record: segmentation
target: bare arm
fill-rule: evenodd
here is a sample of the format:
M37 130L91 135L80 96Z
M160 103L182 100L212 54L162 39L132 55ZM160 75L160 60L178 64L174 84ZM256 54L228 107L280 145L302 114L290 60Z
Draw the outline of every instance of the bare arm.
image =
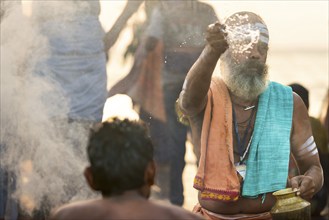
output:
M145 44L145 48L147 52L153 51L155 47L159 41L157 38L150 36L148 36L145 41L146 41Z
M312 130L307 110L302 100L298 95L294 93L294 102L293 121L293 125L291 139L291 149L294 156L298 165L299 170L301 175L291 178L290 183L292 188L299 188L301 197L305 199L310 200L316 192L320 190L323 184L323 174L321 165L319 159L317 148L312 135Z
M225 39L225 35L221 29L222 25L217 22L216 24L209 25L206 35L207 43L202 53L198 59L194 64L187 74L179 100L179 105L182 110L186 115L190 116L195 115L200 112L204 107L207 100L207 94L210 85L212 74L216 66L217 62L221 55L227 48L227 43Z
M128 20L132 15L133 13L137 11L138 7L144 2L141 0L129 0L126 5L123 11L118 18L112 27L106 34L104 38L105 52L109 52L108 51L114 44L118 38L120 33L125 26Z

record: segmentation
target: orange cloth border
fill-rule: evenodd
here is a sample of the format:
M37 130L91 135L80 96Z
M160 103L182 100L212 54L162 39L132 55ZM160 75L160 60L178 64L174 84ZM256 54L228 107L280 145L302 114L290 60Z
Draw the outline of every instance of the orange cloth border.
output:
M221 79L213 77L208 94L208 99L204 115L204 119L202 127L201 138L201 155L196 177L194 180L194 188L200 190L201 194L201 198L224 201L236 201L240 193L240 182L234 165L233 148L232 119L232 105L227 87Z
M239 196L239 192L230 191L226 191L220 190L219 191L205 188L201 188L203 187L202 180L203 179L197 176L196 176L194 180L194 188L198 189L198 190L202 191L201 196L202 199L207 200L213 200L230 201L234 201L238 200Z

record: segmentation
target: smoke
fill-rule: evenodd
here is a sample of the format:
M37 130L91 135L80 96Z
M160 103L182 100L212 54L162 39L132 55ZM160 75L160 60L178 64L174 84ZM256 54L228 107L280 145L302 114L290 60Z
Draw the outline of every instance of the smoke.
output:
M46 200L48 207L52 208L69 201L83 199L87 197L94 196L87 186L82 174L83 169L86 164L85 148L88 136L88 128L82 126L78 123L69 123L67 119L68 109L68 100L60 89L49 76L51 70L47 67L46 62L50 54L49 42L46 36L42 35L39 29L40 18L47 19L55 13L62 13L67 16L74 8L66 1L62 1L62 7L58 5L61 1L55 2L57 8L62 10L55 11L49 1L37 1L41 4L32 10L36 13L31 17L27 17L22 14L21 5L11 1L1 1L1 113L0 117L1 125L0 147L4 148L0 156L1 166L16 177L16 190L12 197L17 200L24 211L31 214L33 210L43 209ZM80 4L83 8L84 1ZM74 140L69 139L74 136Z

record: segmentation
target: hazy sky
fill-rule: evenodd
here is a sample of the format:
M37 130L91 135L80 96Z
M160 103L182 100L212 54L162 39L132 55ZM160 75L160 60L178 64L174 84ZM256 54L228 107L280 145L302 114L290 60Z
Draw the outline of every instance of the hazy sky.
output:
M285 47L296 49L303 49L328 50L328 28L329 24L328 13L328 0L316 1L273 1L236 1L232 0L228 1L220 0L210 0L204 1L212 5L222 21L228 16L235 12L245 10L254 12L260 15L268 25L270 33L271 49L281 49ZM125 0L103 0L102 3L102 10L101 19L104 24L104 28L108 30L123 8L126 2Z
M271 45L272 49L275 47L287 47L311 49L321 49L328 48L328 27L329 23L328 16L328 1L206 1L213 5L219 17L223 18L237 11L244 10L252 11L260 15L266 22L269 28Z

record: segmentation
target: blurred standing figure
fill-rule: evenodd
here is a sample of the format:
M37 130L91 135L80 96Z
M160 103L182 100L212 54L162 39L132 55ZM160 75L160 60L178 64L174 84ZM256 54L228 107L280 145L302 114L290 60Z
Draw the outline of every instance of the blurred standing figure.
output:
M163 95L161 83L162 57L163 46L162 42L158 42L154 49L150 52L146 54L145 47L145 30L149 25L152 12L156 5L162 1L145 1L143 5L143 11L145 14L145 20L141 21L137 20L133 25L133 37L132 41L128 46L124 55L125 59L129 55L133 55L134 59L134 63L129 72L125 77L112 86L108 93L109 97L119 94L126 94L131 98L134 104L134 108L138 111L139 117L149 126L151 138L154 145L155 162L157 171L155 179L156 182L153 188L151 198L165 200L169 199L169 185L168 183L169 175L168 139L165 114L163 102ZM123 17L128 13L128 9L137 4L133 1L128 1L125 8L115 23L112 29L116 29L117 24L121 22Z
M85 182L80 180L79 167L80 163L85 161L84 147L88 137L89 129L93 124L101 122L103 114L103 107L107 97L107 87L106 64L103 39L105 34L99 21L100 7L100 1L86 1L70 0L68 1L31 1L32 10L30 16L26 18L33 27L32 38L41 34L37 41L41 39L40 47L31 48L34 55L25 62L34 66L32 71L25 70L38 78L40 78L55 87L59 91L60 95L54 93L52 89L48 89L36 98L51 110L45 109L45 115L38 114L39 112L33 112L34 119L28 121L28 128L33 128L34 120L48 128L46 137L40 134L32 136L33 146L50 146L52 141L59 145L64 146L66 154L60 150L56 151L63 156L61 162L40 166L42 160L46 158L45 162L49 162L52 158L43 153L41 158L33 150L33 155L25 154L23 160L32 160L34 174L40 174L40 179L34 178L26 186L33 185L33 182L44 183L50 176L63 181L55 186L65 191L60 194L55 189L47 191L41 187L37 191L38 197L33 194L30 198L37 206L32 214L34 219L45 218L48 214L51 205L65 202L73 198L77 199L92 196L85 186ZM4 214L4 208L8 209L4 203L15 193L10 193L9 188L2 187L3 183L9 182L14 185L13 181L5 175L0 175L0 219ZM67 169L56 172L53 166L66 166ZM24 210L29 208L20 203L21 215L25 215ZM32 91L28 81L24 81L27 89ZM1 18L6 17L7 12L3 15L3 7L1 7ZM16 182L19 187L25 184L20 181ZM70 160L64 161L65 155L69 155ZM20 30L23 36L29 32ZM27 102L33 103L27 95ZM56 194L55 196L50 195L49 191ZM19 139L19 135L15 135L15 139ZM47 168L55 172L47 172ZM63 178L67 173L69 178ZM1 142L1 156L3 146ZM24 188L24 192L31 192ZM1 6L6 2L1 1ZM70 165L66 162L75 163Z
M104 38L105 52L108 53L108 52L115 43L117 40L121 32L126 25L127 22L132 15L137 11L139 7L144 1L145 0L127 0L127 3L125 7L122 12L117 19L110 30L106 33Z
M33 16L36 17L42 34L47 37L50 47L49 56L45 63L40 63L38 74L50 77L62 90L65 96L69 98L69 106L68 119L88 124L102 121L103 109L107 96L107 87L106 64L103 39L105 34L98 17L100 13L100 1L66 1L63 4L61 1L43 2L38 1L33 2L32 11ZM63 118L63 116L54 114L55 117Z
M99 20L100 8L100 1L82 1L70 0L68 1L32 1L32 18L36 27L47 41L48 50L44 53L44 58L37 63L34 74L48 81L58 89L62 96L57 96L60 98L65 97L62 101L58 102L59 107L47 100L57 99L56 95L51 91L43 93L42 101L49 105L54 105L53 109L63 109L63 111L51 111L47 112L49 117L54 125L54 135L60 137L64 142L67 147L71 149L74 157L84 160L86 156L84 151L84 147L88 139L89 134L89 130L93 125L102 121L103 109L107 96L107 85L106 62L103 40L105 33ZM70 178L66 178L63 187L67 196L63 202L76 196L87 197L94 196L88 191L86 195L82 195L83 189L88 189L82 180L81 182L79 173L71 165L70 170ZM40 209L33 212L33 218L44 218L48 216L51 202L51 198L44 196ZM38 167L33 168L37 171Z
M145 46L147 51L152 51L160 40L164 44L163 55L162 85L163 89L165 110L169 135L167 152L170 158L170 188L170 201L174 204L179 205L183 205L184 201L183 190L182 175L185 164L184 156L186 151L185 146L187 131L187 127L178 122L175 107L175 103L181 90L186 74L200 54L205 44L204 34L208 25L218 19L212 7L196 0L190 0L186 1L162 1L153 11L150 20L150 24L147 29L146 33L147 37Z
M327 200L329 189L329 167L328 159L329 161L328 143L328 139L327 132L325 128L322 124L320 120L311 116L309 117L315 142L318 149L321 164L323 169L324 179L324 184L320 191L313 196L312 201L312 215L316 216L320 215L320 213L325 207ZM305 104L306 108L309 109L309 91L303 86L297 83L294 83L289 85L295 93L297 93L302 99Z

